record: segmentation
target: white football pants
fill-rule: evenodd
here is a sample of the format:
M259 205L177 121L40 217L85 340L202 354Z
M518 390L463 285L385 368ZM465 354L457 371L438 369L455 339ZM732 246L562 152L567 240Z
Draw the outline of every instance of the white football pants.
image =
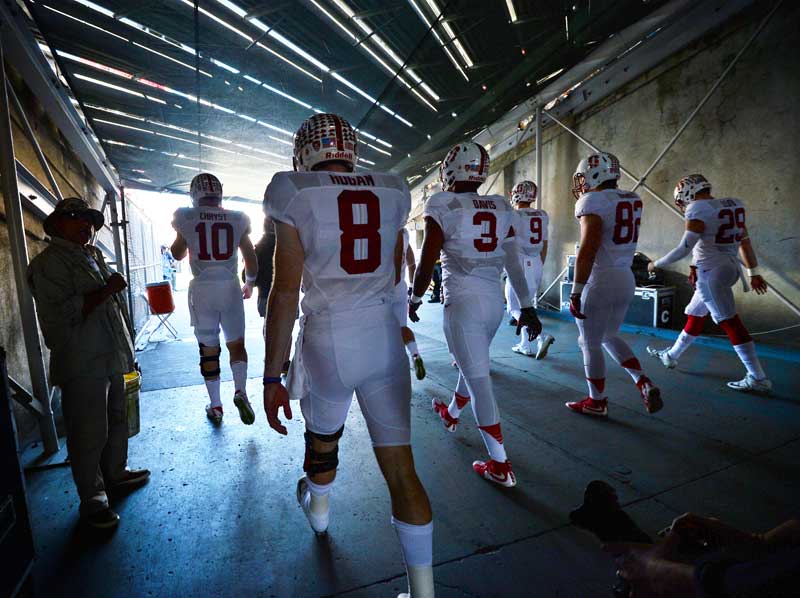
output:
M717 324L735 316L737 312L734 298L733 287L740 278L740 269L738 263L732 258L712 268L698 267L698 278L695 292L685 310L685 314L700 317L704 317L710 313L713 320Z
M220 346L219 332L221 326L226 343L244 338L245 332L245 321L244 308L241 288L237 280L232 277L228 280L220 280L204 281L196 279L192 280L189 286L188 299L191 322L198 342L208 346Z

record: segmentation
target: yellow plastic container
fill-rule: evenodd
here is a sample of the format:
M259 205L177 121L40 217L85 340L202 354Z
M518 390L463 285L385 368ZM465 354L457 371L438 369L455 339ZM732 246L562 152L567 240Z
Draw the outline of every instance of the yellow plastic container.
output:
M125 392L128 428L128 438L132 437L136 435L140 432L140 401L139 403L141 384L141 375L135 371L124 375L125 385Z

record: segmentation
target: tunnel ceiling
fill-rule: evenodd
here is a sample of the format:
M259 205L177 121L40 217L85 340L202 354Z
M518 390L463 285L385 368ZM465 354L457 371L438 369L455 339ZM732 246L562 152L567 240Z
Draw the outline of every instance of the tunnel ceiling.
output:
M552 80L545 78L582 60L599 42L662 6L665 1L603 0L565 2L512 0L517 20L512 23L506 0L298 0L262 2L251 0L201 0L196 11L194 0L39 0L26 2L46 53L50 53L126 187L184 191L199 168L219 174L227 193L257 200L274 172L291 168L292 135L301 122L315 111L340 113L360 130L360 168L390 170L403 159L406 177L425 172L431 155L475 134ZM465 121L459 114L480 103L484 107ZM459 125L451 134L436 134L455 121ZM414 157L423 145L429 159Z

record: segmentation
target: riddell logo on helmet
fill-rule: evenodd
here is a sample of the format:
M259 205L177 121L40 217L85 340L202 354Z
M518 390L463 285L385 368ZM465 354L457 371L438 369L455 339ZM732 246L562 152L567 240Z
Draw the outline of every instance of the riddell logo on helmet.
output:
M353 161L353 153L346 151L339 151L335 152L325 152L325 160L344 160Z

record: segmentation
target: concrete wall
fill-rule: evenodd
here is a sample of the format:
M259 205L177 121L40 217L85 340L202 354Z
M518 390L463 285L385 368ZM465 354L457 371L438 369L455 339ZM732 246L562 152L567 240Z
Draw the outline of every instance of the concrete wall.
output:
M800 4L786 2L646 182L663 197L670 200L676 181L685 174L701 172L713 183L715 196L736 196L746 201L749 229L766 278L794 302L800 305L800 269L797 258L800 248L800 209L793 183L800 175L800 110L796 107L800 91L800 72L795 61L800 52ZM661 151L755 29L767 7L758 2L754 8L618 91L614 96L566 123L594 144L617 155L626 169L641 175ZM578 226L573 216L574 201L570 192L573 169L589 149L553 123L544 129L542 205L551 215L550 250L544 278L548 284L563 267L578 238ZM675 245L682 234L683 222L642 191L645 209L638 248L649 256L660 257ZM739 288L736 293L740 313L752 332L795 324L799 319L772 296L758 297L753 293L743 294ZM536 178L534 143L530 141L494 161L492 171L500 172L491 192L508 192L515 181ZM692 292L683 279L688 260L673 266L674 275L669 278L678 284L680 313ZM793 331L761 337L762 341L795 342L800 336ZM631 188L634 182L623 177L620 187ZM547 299L557 303L557 286Z

